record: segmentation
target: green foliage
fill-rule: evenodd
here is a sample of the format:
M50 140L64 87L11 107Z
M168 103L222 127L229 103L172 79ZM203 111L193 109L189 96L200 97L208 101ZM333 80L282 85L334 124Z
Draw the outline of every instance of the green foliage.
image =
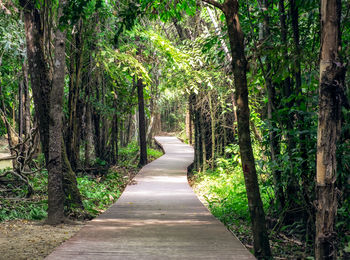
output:
M216 163L217 167L213 170L207 170L204 174L203 172L195 173L195 188L199 193L203 195L208 204L209 208L214 215L226 224L234 223L238 219L249 219L248 204L244 179L241 166L238 160L238 145L230 146L226 148L227 153L232 153L231 159L221 158L217 158ZM270 188L261 185L261 194L265 207L267 207L270 197L269 191L271 192Z
M47 217L47 200L26 200L19 198L17 200L11 199L11 200L4 198L0 198L0 221L3 221L15 219L21 219L38 220L43 219Z
M156 159L162 156L163 155L163 151L162 153L161 151L156 149L148 148L147 151L148 157L152 160Z
M138 159L139 147L136 141L134 141L129 143L126 147L121 147L119 150L119 166L124 167L137 169L138 167ZM149 160L153 160L159 158L163 153L157 149L147 148L147 152Z
M93 216L97 216L97 215L105 210L114 202L120 197L122 191L125 186L127 180L121 175L117 172L109 172L105 177L97 178L92 178L88 176L79 177L77 178L78 186L82 196L84 209Z
M142 63L140 63L132 52L123 52L123 53L118 50L114 50L106 46L102 46L102 50L100 52L98 56L98 61L103 63L104 67L113 80L117 80L123 74L131 83L134 77L141 79L145 82L144 83L148 85L152 83L152 81L147 71L144 67Z

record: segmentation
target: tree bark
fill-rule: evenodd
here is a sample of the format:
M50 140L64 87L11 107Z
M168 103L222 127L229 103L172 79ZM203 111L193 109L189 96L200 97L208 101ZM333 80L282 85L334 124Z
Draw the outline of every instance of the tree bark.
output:
M84 163L85 167L90 167L91 162L94 156L94 147L93 142L94 144L93 135L92 116L91 102L90 97L90 88L88 85L86 88L86 98L85 96L86 105L85 103L86 109L86 123L85 121L86 127L86 132L85 139L86 137L85 150L85 159Z
M24 98L24 116L23 114L24 120L24 135L27 136L30 134L31 127L30 110L30 97L29 92L28 73L27 60L24 60L23 65L22 63L23 80L24 88L23 92Z
M336 234L334 230L335 218L337 211L337 194L335 186L337 166L336 161L336 142L340 132L341 126L341 106L345 96L344 89L345 69L339 54L341 47L340 22L341 12L341 0L321 0L321 36L320 69L318 129L317 136L317 171L316 194L317 198L315 256L317 260L326 259L335 259L337 255L336 246Z
M40 12L35 6L34 1L27 1L21 0L20 3L24 10L25 23L27 47L27 53L35 105L36 114L39 120L39 127L41 140L45 156L48 173L48 223L53 225L64 221L64 195L62 185L62 158L61 153L62 141L62 104L64 80L65 56L65 34L57 28L55 41L54 70L52 82L50 80L49 73L49 69L45 61L44 40L44 33L41 27L41 16ZM59 13L61 13L63 1L60 1Z
M206 143L206 132L204 120L204 108L201 107L198 112L199 118L200 133L201 141L201 145L202 163L202 170L204 174L206 171L207 166L206 165L207 158Z
M35 111L39 125L40 137L45 157L46 165L48 172L48 223L54 225L64 221L64 202L65 198L63 188L63 170L64 172L62 149L63 144L62 129L62 115L63 93L65 73L65 33L56 28L54 47L55 45L53 67L49 68L45 58L45 52L44 32L41 26L41 19L48 19L48 17L41 17L40 10L36 9L34 1L29 1L21 0L20 3L24 10L27 47L27 54L35 107ZM58 19L62 14L64 0L59 0ZM71 180L77 191L76 183L76 179L75 182Z
M65 204L68 210L72 208L79 208L83 209L83 205L81 195L77 185L76 175L75 174L71 167L69 160L67 156L65 145L63 139L62 140L62 159L63 181L63 188L65 196L66 197Z
M212 93L210 92L209 91L208 96L209 102L208 100L210 110L211 126L211 140L212 144L211 157L212 162L211 166L212 170L214 169L215 159L215 153L216 147L215 136L216 130L215 132L216 125L215 114L213 106Z
M271 157L271 161L277 163L280 152L280 148L279 139L276 131L277 127L276 118L274 118L275 112L277 105L276 96L276 91L275 86L272 81L271 74L272 74L271 69L271 58L269 54L266 58L266 70L264 74L267 89L268 99L267 109L268 111L268 120L270 121L271 127L269 131L269 142ZM278 206L278 210L282 211L285 205L285 198L282 184L281 177L282 172L278 169L273 169L272 172L274 182L276 203ZM264 16L264 39L269 39L270 35L270 18L268 14L270 6L270 0L265 0L264 4L266 12Z
M293 129L294 116L291 112L286 118L283 123L287 130L286 137L286 148L288 155L290 159L290 169L288 173L287 185L285 195L285 204L289 204L289 209L297 207L296 202L299 201L298 196L298 189L295 177L294 176L294 166L295 162L292 160L293 156L293 151L296 147L294 137L291 133ZM288 53L288 43L287 34L288 30L286 22L286 18L284 0L279 0L280 23L281 25L281 38L283 45L283 51L282 55L284 60L287 65L289 71L289 67L290 59ZM283 95L285 99L290 99L292 92L291 79L288 75L283 82ZM294 220L293 216L288 216L285 223L291 224ZM293 106L294 100L292 98L286 105L290 110Z
M140 157L139 166L143 166L147 164L147 150L146 129L146 125L145 116L144 103L143 86L142 79L138 79L137 82L138 101L139 121L139 131L140 151Z
M69 103L69 118L68 131L66 143L67 147L67 154L70 162L73 169L76 169L79 165L80 160L79 155L80 142L79 127L79 120L80 122L79 111L80 106L79 102L80 98L79 99L81 84L81 80L83 56L83 39L82 35L83 29L83 23L81 19L77 24L78 28L78 32L74 36L75 44L71 52L70 80Z
M254 253L257 258L267 259L271 258L271 254L268 236L266 228L265 215L262 204L256 171L254 157L251 143L249 122L250 114L248 103L248 91L246 74L247 70L247 63L244 52L244 36L240 24L238 14L239 6L237 0L225 0L224 5L212 0L203 0L221 9L225 15L230 45L231 49L232 65L236 94L238 132L238 136L241 158L247 193L250 214L251 218L254 244Z

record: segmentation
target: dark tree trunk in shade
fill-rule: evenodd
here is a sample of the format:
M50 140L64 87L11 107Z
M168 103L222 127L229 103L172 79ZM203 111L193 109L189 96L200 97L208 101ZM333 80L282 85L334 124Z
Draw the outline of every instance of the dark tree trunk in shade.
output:
M303 198L307 206L306 209L310 208L312 204L309 193L308 187L312 186L311 185L310 180L313 180L309 176L311 172L309 169L308 164L309 159L308 156L307 142L310 137L306 135L307 129L311 128L305 120L303 113L297 113L297 126L300 133L299 136L300 155L303 160L301 164L302 172L301 176L302 180L302 190ZM302 82L301 75L301 63L300 61L302 57L300 44L299 27L299 3L295 0L290 1L291 9L291 16L292 24L293 38L295 49L294 67L295 87L295 95L302 97L302 90L301 86ZM296 100L296 104L300 107L300 105L303 100L300 98ZM309 215L313 220L313 214L309 211Z
M254 253L256 257L263 259L267 259L271 258L271 254L268 236L266 226L265 215L259 189L254 157L251 143L249 122L250 114L248 103L248 91L246 74L247 72L247 63L244 51L244 36L240 24L238 14L239 6L237 0L227 0L222 4L213 0L203 0L221 9L225 15L231 51L232 61L232 70L234 75L235 95L237 110L238 136L242 165L247 193L250 214L251 218L254 244Z
M83 21L79 19L77 26L77 32L74 36L73 43L71 51L70 76L69 107L69 116L67 136L66 140L67 154L70 162L73 169L74 170L79 166L80 162L79 150L80 146L80 134L79 127L81 111L80 112L81 107L80 96L83 60L83 39L82 35L83 31Z
M20 139L23 138L24 118L23 119L24 109L24 94L23 96L24 88L24 83L23 78L20 82L18 90L19 99L18 116L18 123L19 121L18 128L18 132Z
M61 153L62 141L62 111L65 59L65 34L59 30L56 31L55 40L54 70L52 82L50 82L49 73L49 69L45 61L45 57L43 33L41 23L40 11L35 6L35 1L20 1L21 6L24 8L24 13L26 34L27 46L27 53L32 85L35 107L35 111L38 118L41 141L44 151L48 173L48 224L58 224L64 220L64 194L62 186L62 157ZM60 1L60 13L62 9L62 1Z
M63 180L63 188L66 200L65 199L65 204L68 209L75 208L83 208L82 198L79 190L77 186L77 182L75 173L74 172L71 167L69 160L67 156L65 145L63 139L62 140L62 158Z
M282 55L286 65L285 65L289 71L289 67L290 59L288 53L288 41L287 37L288 29L286 21L285 4L285 0L279 0L280 25L281 31L281 38L283 45L282 51ZM297 197L298 192L297 191L298 189L295 178L293 176L294 167L294 163L292 160L290 163L290 169L288 175L288 181L285 194L285 204L289 204L289 208L296 208L295 202L299 201ZM289 114L283 122L284 126L287 130L285 136L287 145L286 147L289 158L293 158L293 151L296 145L295 143L294 136L290 133L293 131L293 127L294 117L293 113L289 113ZM290 110L293 106L294 100L290 98L293 93L291 83L291 79L289 76L284 79L283 84L283 95L285 99L291 100L285 104ZM289 212L286 219L285 218L286 223L292 224L289 222L293 221L293 217Z
M147 152L146 131L146 122L145 118L144 101L143 88L143 84L141 79L138 79L137 82L138 101L139 117L139 131L140 151L140 157L139 166L143 166L147 164Z
M345 85L344 83L346 70L343 64L339 53L341 49L341 33L340 29L341 7L341 0L321 0L321 40L320 63L319 102L318 129L317 136L317 163L316 194L317 198L316 205L316 228L315 251L315 256L317 260L330 259L336 259L337 255L336 245L337 243L335 229L335 219L337 212L337 191L335 186L337 170L336 153L336 144L341 128L341 108L342 104L348 104L345 98L344 89Z
M28 71L27 60L25 60L22 65L23 79L23 84L24 90L23 88L24 104L24 110L23 114L24 124L24 135L27 136L30 134L31 126L30 106L29 84L28 79Z
M278 127L276 122L277 120L275 117L276 111L275 111L278 106L278 103L276 99L276 89L271 77L272 73L272 69L271 54L266 59L266 63L265 80L267 89L268 99L267 109L268 111L268 119L270 120L271 128L273 128L269 130L269 139L270 145L271 161L275 162L278 165L277 159L280 154L280 140L275 129ZM278 169L273 169L272 173L274 181L276 202L278 206L279 210L283 210L285 203L285 198L281 178L282 171ZM265 0L264 3L266 12L264 16L264 39L270 39L270 22L269 11L271 6L269 0Z
M32 87L35 107L35 113L38 120L41 141L48 171L48 223L54 225L64 221L64 200L65 202L63 178L68 175L65 171L64 154L63 150L62 121L63 93L65 74L65 33L61 31L57 28L55 33L53 62L54 66L49 69L45 59L44 40L44 34L41 22L42 19L49 19L41 16L40 10L37 9L34 1L23 1L19 2L24 9L24 15L26 34L28 64ZM75 199L80 199L81 204L80 194L76 184L75 174L69 182L71 190L76 192ZM58 20L61 15L64 1L59 1Z

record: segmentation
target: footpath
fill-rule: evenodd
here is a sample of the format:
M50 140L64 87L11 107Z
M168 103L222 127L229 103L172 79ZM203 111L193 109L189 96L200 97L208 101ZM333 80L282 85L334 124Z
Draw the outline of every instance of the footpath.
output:
M89 222L74 236L59 247L45 259L163 259L235 259L239 260L250 259L256 259L226 228L222 223L215 218L199 200L187 182L187 168L193 161L193 151L192 147L183 143L174 137L156 137L157 142L163 147L166 154L142 168L132 183L127 187L118 201L105 212L93 220Z

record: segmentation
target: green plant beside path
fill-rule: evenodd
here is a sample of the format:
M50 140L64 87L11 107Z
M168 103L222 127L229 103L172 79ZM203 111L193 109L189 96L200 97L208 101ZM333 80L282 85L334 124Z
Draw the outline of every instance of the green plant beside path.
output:
M134 159L137 155L138 148L136 143L133 142L126 147L120 150L121 160L120 166L113 167L108 170L107 174L101 175L85 175L81 173L77 176L78 187L81 193L83 201L84 209L83 216L81 210L74 209L69 215L74 218L90 218L98 215L105 210L119 198L124 189L131 179L138 172L137 163ZM25 198L26 190L20 189L13 191L10 197L1 196L0 201L0 221L19 219L40 220L47 218L47 171L43 170L42 172L38 172L29 177L30 182L34 189L35 193L31 198ZM161 156L163 152L153 149L148 149L150 159L153 160Z

